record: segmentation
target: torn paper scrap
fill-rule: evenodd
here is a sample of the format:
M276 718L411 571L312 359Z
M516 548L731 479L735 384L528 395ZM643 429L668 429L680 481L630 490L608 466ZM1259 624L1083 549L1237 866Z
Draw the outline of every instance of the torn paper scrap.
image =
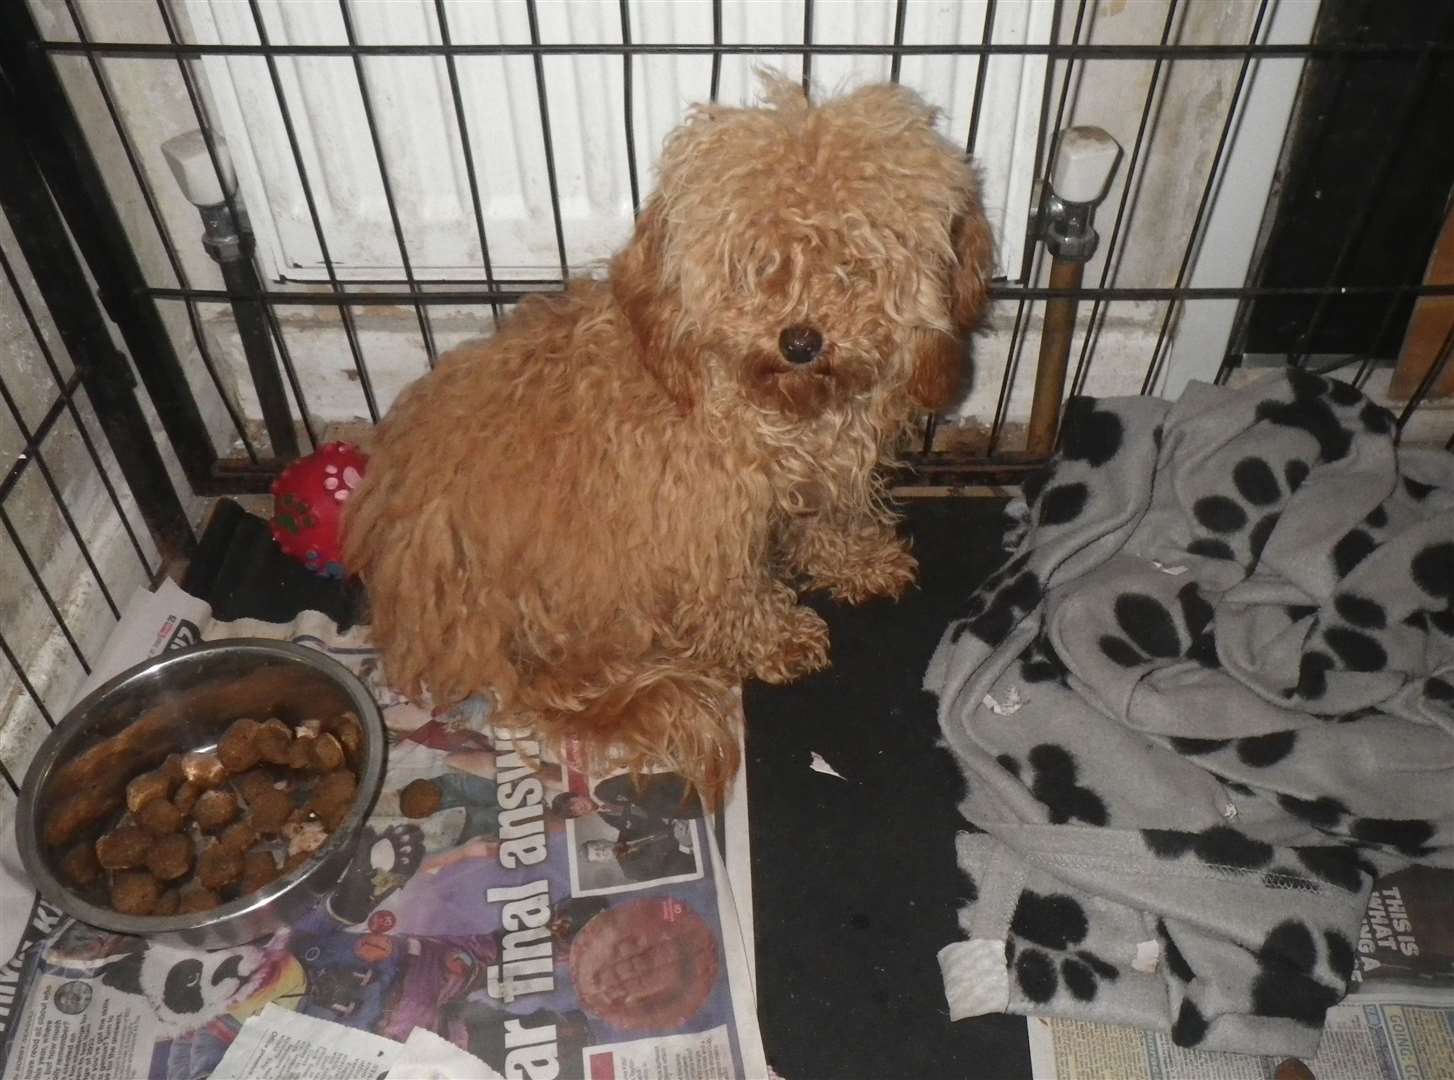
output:
M821 755L816 752L812 752L810 764L810 768L814 771L835 777L846 782L846 778L839 773L829 765Z
M1133 970L1145 974L1154 974L1159 965L1161 953L1161 943L1155 939L1137 943L1135 955L1132 964Z
M993 713L1000 716L1011 715L1020 710L1025 703L1021 698L1017 687L1011 687L1006 695L1003 703L997 700L991 694L985 693L982 704Z
M248 1018L211 1075L214 1080L302 1080L324 1076L332 1080L375 1080L394 1066L404 1044L362 1030L302 1014L268 1004L258 1015Z

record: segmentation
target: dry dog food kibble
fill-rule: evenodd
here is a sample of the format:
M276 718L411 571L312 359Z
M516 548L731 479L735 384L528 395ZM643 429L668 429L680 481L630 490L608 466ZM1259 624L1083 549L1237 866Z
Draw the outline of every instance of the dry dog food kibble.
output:
M230 773L234 774L247 771L257 764L261 758L258 742L261 726L253 719L243 718L235 721L227 730L218 744L217 756Z
M192 781L188 780L179 785L173 797L173 804L185 815L190 814L192 809L203 789Z
M362 748L363 731L356 715L351 712L344 712L333 719L330 730L342 745L350 760L354 759Z
M249 819L254 828L261 834L268 836L275 836L281 831L292 811L292 803L287 791L269 786L248 799L250 815Z
M280 721L274 718L263 722L257 736L257 747L262 761L276 765L287 765L289 757L289 749L293 740L293 731Z
M93 755L99 764L113 763L110 776L90 776L90 786L77 786L76 778L42 824L45 843L65 850L57 869L72 887L103 892L116 912L156 916L201 913L256 891L306 863L348 815L359 784L355 769L365 733L356 715L348 712L326 718L304 720L295 728L278 719L239 718L228 725L215 749L172 755L127 779L118 754ZM438 801L438 792L430 784L427 792L417 789L410 805L417 809L422 795Z
M219 844L214 844L202 853L198 861L198 880L206 889L221 890L237 882L241 878L243 869L243 859L241 854Z
M313 738L300 735L290 744L287 763L290 768L300 771L306 770L312 767L312 756L310 746Z
M78 844L67 852L60 865L64 877L74 885L84 888L93 884L100 878L102 870L92 846L88 844Z
M120 913L133 915L150 915L162 893L161 883L149 872L132 870L113 876L110 893L112 906Z
M165 881L172 881L183 877L192 869L193 855L193 844L188 836L178 833L157 840L148 851L145 861L147 868L158 878Z
M159 896L150 914L156 917L163 917L176 914L179 906L179 892L175 889L166 889Z
M138 823L149 832L160 835L177 833L184 825L185 814L173 803L165 799L157 799L146 804L135 816Z
M178 913L183 914L206 912L221 905L221 899L214 891L198 886L191 886L179 892Z
M265 768L256 768L240 774L234 777L232 782L235 789L245 802L251 804L261 792L274 787L275 781L271 771Z
M201 794L192 810L192 816L202 830L210 833L217 832L232 822L238 816L239 808L237 798L230 790L214 789Z
M129 869L142 865L153 840L142 829L131 826L124 826L97 839L96 846L97 860L101 866L109 870Z
M186 779L203 789L213 788L224 782L228 774L226 767L215 754L194 752L183 756L182 766Z
M245 821L238 821L226 828L219 837L218 844L238 853L245 853L251 849L257 841L258 835L252 825Z
M439 788L428 779L416 779L410 783L400 792L399 799L401 811L406 816L412 818L421 818L430 816L439 810L442 800Z
M313 740L311 750L314 767L321 771L326 772L342 767L345 759L343 747L336 737L331 734L321 734Z
M244 858L240 890L244 894L254 892L268 884L276 878L279 872L274 856L270 851L260 849L249 851Z
M126 788L126 799L128 810L135 815L154 800L167 800L183 779L181 757L172 754L160 768L141 774L130 781Z

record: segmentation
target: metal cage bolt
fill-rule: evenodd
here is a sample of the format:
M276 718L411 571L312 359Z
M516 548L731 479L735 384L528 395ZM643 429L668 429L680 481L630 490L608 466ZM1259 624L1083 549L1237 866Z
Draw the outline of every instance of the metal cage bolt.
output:
M1119 145L1105 130L1094 127L1073 127L1061 132L1053 173L1048 182L1042 184L1042 194L1032 224L1032 234L1043 242L1052 257L1049 285L1053 289L1080 289L1085 264L1095 253L1099 239L1093 225L1095 206L1103 200L1122 152ZM1075 327L1077 300L1072 297L1056 297L1046 301L1032 409L1027 431L1027 451L1033 456L1048 456L1054 449L1059 423L1069 354Z
M203 223L203 246L221 270L274 455L279 458L297 458L299 448L279 366L273 351L261 298L261 286L251 257L255 244L236 185L236 178L225 140L220 135L211 135L211 149L202 130L192 130L165 141L160 147L184 196L197 207Z
M185 198L199 209L204 227L203 246L218 263L238 260L251 253L252 240L241 201L236 197L236 180L226 142L220 135L212 135L215 167L204 136L200 130L192 130L167 140L161 146L161 150Z
M1043 197L1038 213L1040 236L1053 258L1084 263L1092 257L1098 245L1098 236L1093 227L1095 207L1103 200L1121 154L1121 147L1107 132L1097 127L1072 127L1061 134L1053 176L1043 190Z

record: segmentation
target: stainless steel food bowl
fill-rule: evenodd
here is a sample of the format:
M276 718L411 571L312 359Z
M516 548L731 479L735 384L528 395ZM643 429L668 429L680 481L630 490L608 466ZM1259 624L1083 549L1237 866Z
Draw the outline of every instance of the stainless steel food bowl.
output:
M363 684L342 665L320 652L293 644L261 639L240 639L191 647L153 658L115 677L82 700L50 734L27 770L16 813L17 841L24 865L42 896L66 913L101 929L154 937L171 944L207 949L229 947L254 940L290 923L327 897L351 863L359 831L377 796L384 770L385 736L380 712ZM120 783L160 764L169 753L211 750L233 719L276 717L290 724L347 711L357 714L364 734L356 765L357 788L347 816L309 861L260 890L206 912L162 917L124 915L107 906L103 884L84 891L69 886L59 871L66 848L46 845L43 831L49 810L84 786ZM99 821L90 835L110 827L124 811L124 804ZM76 762L104 760L104 770L81 770Z

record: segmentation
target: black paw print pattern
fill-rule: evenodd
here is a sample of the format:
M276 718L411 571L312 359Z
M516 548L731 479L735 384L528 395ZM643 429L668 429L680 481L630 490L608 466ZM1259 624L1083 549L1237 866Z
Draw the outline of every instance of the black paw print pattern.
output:
M1080 480L1056 482L1060 462L1077 462L1098 470L1110 462L1122 448L1125 438L1123 421L1113 412L1098 408L1097 399L1083 396L1074 398L1067 403L1060 454L1058 460L1027 479L1022 489L1033 523L1042 528L1066 525L1079 518L1090 500L1090 484Z
M1344 934L1333 928L1321 934L1324 955L1320 964L1318 941L1312 929L1300 920L1288 918L1270 931L1255 954L1259 967L1252 989L1252 1009L1257 1016L1286 1018L1311 1027L1322 1026L1326 1010L1344 997L1355 963L1355 947Z
M1251 837L1229 826L1216 825L1197 832L1177 830L1142 829L1142 838L1148 849L1160 859L1179 859L1189 854L1209 866L1245 870L1259 870L1268 867L1274 859L1275 849L1269 844Z
M1064 463L1073 462L1098 470L1114 458L1125 442L1124 423L1114 412L1099 408L1096 398L1076 397L1067 404L1061 452L1055 461L1026 479L1022 490L1032 523L1041 528L1067 525L1079 518L1090 500L1091 486L1082 480L1056 481ZM987 579L971 599L962 617L951 627L950 640L957 643L966 631L994 647L1003 642L1017 622L1040 603L1043 584L1035 573L1025 569L1029 553L1022 554ZM1040 672L1037 681L1059 676L1047 669ZM1060 667L1052 653L1042 658L1056 668Z
M1047 633L1043 629L1021 656L1019 663L1021 678L1027 683L1054 683L1063 687L1068 685L1069 671L1054 648Z
M1449 637L1454 637L1454 543L1445 542L1427 545L1411 560L1410 571L1421 592L1429 597L1430 603L1422 609L1429 629Z
M1312 890L1322 882L1356 894L1364 891L1378 875L1377 867L1361 853L1362 847L1389 848L1411 858L1432 851L1426 845L1435 830L1429 821L1381 819L1354 817L1340 801L1329 797L1306 801L1285 794L1277 798L1282 808L1330 836L1327 845L1286 847L1299 866L1273 865L1279 849L1226 825L1215 825L1200 831L1142 829L1142 839L1149 851L1161 859L1174 860L1190 855L1206 865L1222 869L1265 872L1264 883L1272 887Z
M1286 696L1315 702L1328 694L1328 673L1338 670L1360 673L1377 673L1387 669L1391 660L1379 636L1389 628L1390 618L1385 607L1377 599L1345 588L1334 595L1331 617L1319 629L1317 645L1306 650L1302 656L1297 686L1284 692ZM1454 637L1454 542L1436 542L1424 546L1411 557L1408 574L1428 603L1403 620L1405 626ZM1424 683L1425 694L1434 700L1447 699L1452 689L1436 676ZM1377 546L1372 536L1359 530L1348 535L1366 538L1367 552ZM1334 550L1335 562L1339 562L1338 551L1346 544L1347 536Z
M1181 619L1181 629L1171 610L1157 598L1144 593L1128 592L1118 595L1113 604L1113 613L1120 635L1108 634L1101 636L1098 642L1101 652L1114 663L1122 667L1133 668L1158 661L1168 661L1189 657L1205 667L1219 667L1213 625L1214 610L1201 592L1197 583L1193 581L1185 584L1177 593L1177 606Z
M1308 477L1313 464L1335 462L1347 456L1358 434L1385 435L1393 429L1393 414L1369 401L1348 384L1288 368L1286 375L1294 397L1291 401L1264 400L1255 411L1259 420L1304 431L1318 444L1314 463L1295 458L1282 463L1280 468L1261 456L1247 456L1233 466L1232 478L1240 500L1228 494L1211 494L1197 500L1192 507L1193 517L1203 532L1188 545L1191 553L1224 560L1237 560L1240 543L1245 543L1249 570L1254 568L1277 523L1283 505ZM1337 565L1351 568L1374 547L1371 535L1361 528L1353 530L1336 545L1334 559ZM1369 525L1379 520L1380 509L1370 515Z
M949 640L957 644L967 631L993 648L1003 642L1018 623L1039 605L1042 595L1041 584L1037 575L1026 568L1030 556L1026 553L1015 557L1004 567L989 576L970 599L962 616L950 627Z
M1255 1015L1272 1018L1286 1018L1314 1028L1322 1026L1326 1011L1345 996L1357 955L1348 937L1335 928L1322 931L1320 957L1319 936L1302 920L1288 918L1268 932L1257 949L1250 950L1258 969L1252 983L1252 1010ZM1171 1033L1174 1044L1189 1048L1203 1043L1211 1023L1190 995L1183 996ZM1158 920L1157 929L1166 971L1183 992L1196 976L1163 920Z
M1164 969L1183 995L1171 1033L1173 1041L1178 1046L1189 1047L1198 1046L1205 1038L1210 1024L1201 1010L1189 996L1185 996L1187 987L1196 977L1196 973L1185 957L1163 919L1157 918L1157 933L1160 944Z
M1232 749L1238 761L1251 768L1267 768L1285 759L1297 746L1298 736L1296 730L1284 730L1263 735L1238 738L1216 738L1170 737L1169 742L1173 750L1184 756L1193 757L1207 756L1228 748ZM1223 779L1224 785L1243 787Z
M1072 897L1059 893L1041 894L1027 889L1022 892L1011 921L1011 938L1007 943L1007 960L1020 990L1027 999L1038 1004L1048 1003L1062 987L1078 1001L1089 1002L1095 1000L1102 982L1113 982L1119 978L1119 969L1089 950L1074 948L1086 939L1089 927L1084 908Z
M1374 404L1348 383L1288 368L1286 374L1293 393L1293 401L1266 401L1257 407L1257 417L1278 425L1302 430L1318 442L1320 462L1334 462L1346 457L1357 434L1364 432L1375 435L1387 435L1394 427L1394 418L1389 411Z
M1124 444L1124 426L1119 416L1112 412L1098 408L1098 399L1088 396L1077 396L1067 402L1063 427L1061 457L1066 460L1082 462L1099 469L1113 459Z
M1308 464L1295 458L1281 465L1281 480L1272 463L1262 456L1248 455L1232 467L1231 477L1240 500L1225 494L1213 494L1197 499L1192 507L1192 515L1201 532L1188 546L1189 553L1222 560L1236 560L1239 555L1234 543L1245 544L1248 570L1254 568L1279 519L1284 503L1311 472Z
M1339 539L1331 551L1335 573L1340 580L1348 576L1354 568L1379 546L1381 533L1388 529L1390 516L1386 505L1382 504L1370 511L1360 523Z
M1027 756L1031 774L1028 786L1033 797L1045 806L1050 824L1063 824L1076 821L1095 826L1105 826L1109 820L1109 814L1104 801L1095 791L1079 783L1079 765L1071 751L1057 744L1043 743L1032 748ZM1019 779L1024 780L1021 764L1013 755L1003 754L996 758L1001 767Z

